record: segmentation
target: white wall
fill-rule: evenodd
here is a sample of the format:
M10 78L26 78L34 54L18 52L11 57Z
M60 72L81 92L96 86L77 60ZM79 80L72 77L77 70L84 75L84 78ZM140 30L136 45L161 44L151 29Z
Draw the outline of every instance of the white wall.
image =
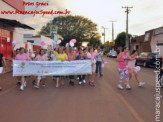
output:
M154 52L156 48L157 40L159 43L163 43L163 34L160 34L152 37L151 46L152 52ZM160 47L160 54L163 58L163 45L161 46Z
M24 29L20 28L15 28L13 32L13 41L20 41L20 44L19 44L14 48L23 47L25 46L23 42L23 35ZM18 15L12 14L8 15L6 14L2 14L4 15L0 14L0 18L8 19L12 20L16 20L22 23L23 23L23 15L17 14ZM15 11L15 8L12 7L6 3L1 0L0 1L0 9L1 11L6 10Z

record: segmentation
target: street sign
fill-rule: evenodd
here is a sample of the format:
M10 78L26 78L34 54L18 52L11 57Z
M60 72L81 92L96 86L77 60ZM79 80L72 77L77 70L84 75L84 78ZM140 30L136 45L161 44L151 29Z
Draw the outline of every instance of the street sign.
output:
M58 34L57 33L57 29L59 28L55 25L51 25L50 28L50 33Z

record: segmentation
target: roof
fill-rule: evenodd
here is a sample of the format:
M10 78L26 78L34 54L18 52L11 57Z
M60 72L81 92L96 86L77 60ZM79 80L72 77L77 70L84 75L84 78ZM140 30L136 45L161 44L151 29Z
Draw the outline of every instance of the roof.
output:
M28 29L31 30L35 30L35 29L25 24L18 22L20 21L6 19L2 18L0 18L0 22L7 24L13 27L20 28Z

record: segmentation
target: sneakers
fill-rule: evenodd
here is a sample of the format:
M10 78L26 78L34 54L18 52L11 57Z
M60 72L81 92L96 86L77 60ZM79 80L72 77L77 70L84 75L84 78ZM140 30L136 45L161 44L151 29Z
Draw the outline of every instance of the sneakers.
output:
M20 91L23 91L24 89L24 85L21 85L20 87Z
M123 86L120 84L116 87L119 89L123 90Z
M34 79L32 82L33 85L36 85L36 81Z
M21 86L21 81L18 81L16 85Z
M146 83L143 82L139 82L139 85L137 86L141 87Z
M46 86L45 83L42 83L42 86L45 87Z
M74 82L70 81L69 84L72 86L74 86Z
M83 84L81 83L83 82L79 81L79 85Z
M39 86L35 85L33 86L38 89L39 89Z
M77 77L77 80L79 80L79 77Z
M25 80L24 85L24 87L27 87L27 82Z
M85 78L83 81L84 85L86 82Z
M129 84L126 84L126 89L130 90L131 88Z

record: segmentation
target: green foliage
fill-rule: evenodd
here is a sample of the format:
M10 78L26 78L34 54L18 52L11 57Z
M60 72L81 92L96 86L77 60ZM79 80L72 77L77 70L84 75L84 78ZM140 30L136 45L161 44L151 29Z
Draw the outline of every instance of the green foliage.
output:
M97 24L93 23L92 21L87 18L85 18L81 16L73 16L69 15L71 16L63 16L55 17L52 21L48 22L45 26L42 27L40 32L37 34L41 35L45 35L49 33L50 33L50 26L53 25L57 25L58 27L58 34L62 36L64 39L63 43L62 44L64 45L72 39L76 39L77 41L76 46L80 46L82 43L82 41L87 41L89 42L96 39L96 40L100 40L101 37L99 35L97 29Z
M118 34L115 40L115 45L117 46L124 47L125 46L126 34L125 32L122 32ZM133 36L130 34L128 34L129 39L131 37Z
M92 38L89 42L88 46L95 47L95 48L99 46L101 46L102 42L101 44L101 41L96 38Z

